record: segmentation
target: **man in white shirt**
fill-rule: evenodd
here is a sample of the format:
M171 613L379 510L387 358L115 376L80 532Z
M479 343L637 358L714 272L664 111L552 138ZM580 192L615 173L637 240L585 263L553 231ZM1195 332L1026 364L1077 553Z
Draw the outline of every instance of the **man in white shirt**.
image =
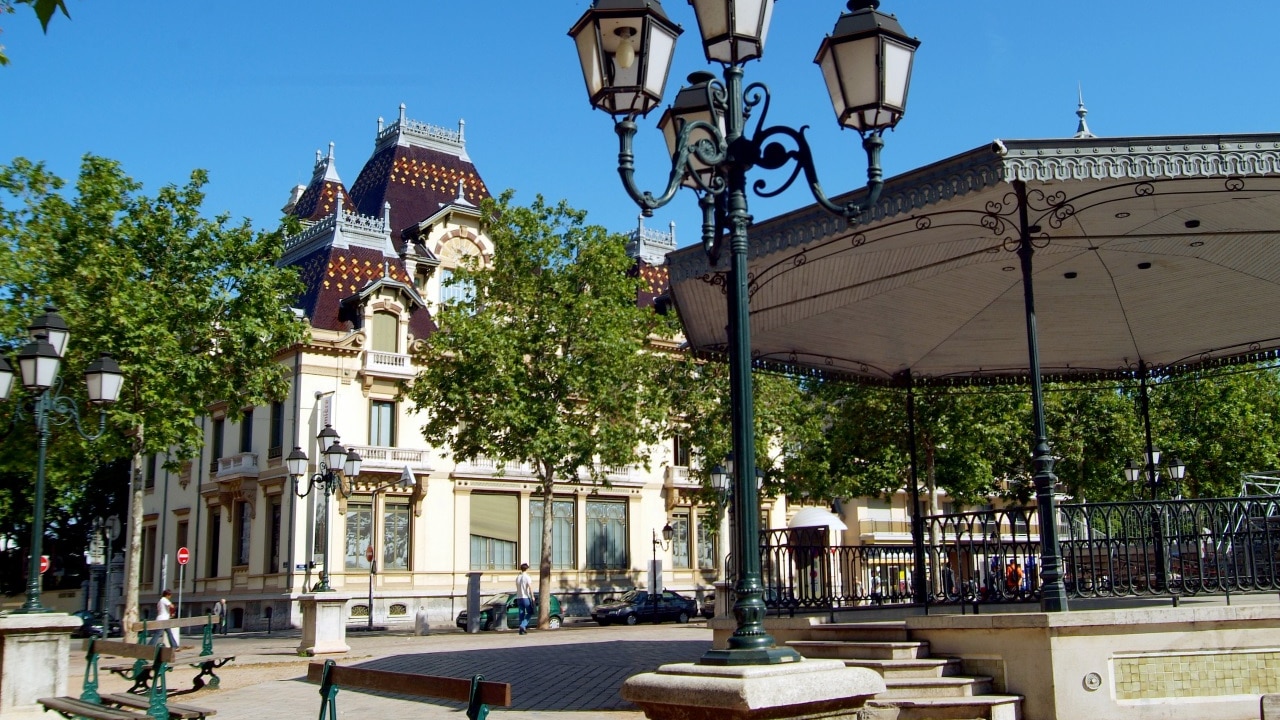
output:
M519 634L523 635L527 633L528 620L531 614L533 596L532 591L531 580L527 572L529 567L527 563L522 563L516 579L516 602L518 610L519 624Z
M157 612L156 617L157 622L171 619L173 614L174 605L171 599L172 592L166 588L162 593L156 607ZM167 646L176 649L178 644L172 628L166 628L161 632L157 632L153 637L153 643L160 645L165 645L167 640Z

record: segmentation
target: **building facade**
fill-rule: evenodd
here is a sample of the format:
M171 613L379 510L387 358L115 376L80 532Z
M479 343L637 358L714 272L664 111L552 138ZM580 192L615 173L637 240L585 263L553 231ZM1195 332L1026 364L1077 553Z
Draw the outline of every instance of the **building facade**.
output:
M398 399L398 383L414 377L413 349L435 330L434 308L462 288L445 286L452 272L465 257L492 258L493 247L482 231L478 206L490 193L467 153L463 124L452 130L407 120L402 105L399 118L388 125L379 119L374 151L350 187L341 180L331 144L327 154L318 153L310 184L295 188L284 210L302 221L305 229L287 240L281 264L296 267L306 287L296 311L312 327L309 341L278 356L292 378L288 397L268 406L217 405L204 418L205 443L198 458L169 473L164 455L146 458L140 595L144 613L165 587L182 594L184 614L200 614L225 597L233 630L300 625L298 601L327 570L333 590L356 596L347 605L352 623L370 617L379 624L412 623L419 609L425 609L432 624L450 624L464 605L469 572L480 572L483 591L511 590L519 562L538 566L542 523L553 522L553 589L568 614L586 614L597 599L647 584L652 562L661 563L662 586L697 596L710 589L724 563L722 511L690 501L689 453L677 437L654 449L652 467L606 467L610 486L558 485L551 519L543 518L537 479L529 468L485 459L457 463L443 449L426 445L411 407ZM305 451L315 473L322 453L316 436L328 426L364 458L360 476L332 497L291 479L283 461L296 446ZM665 289L664 252L675 248L674 236L639 225L630 240L637 271L651 286L638 301L649 302ZM669 522L675 533L669 547L654 542ZM185 546L191 560L178 567L175 554Z

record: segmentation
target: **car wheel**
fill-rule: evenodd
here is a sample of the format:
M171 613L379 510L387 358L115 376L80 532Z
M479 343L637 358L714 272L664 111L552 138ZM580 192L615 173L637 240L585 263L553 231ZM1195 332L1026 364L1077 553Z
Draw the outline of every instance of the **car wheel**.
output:
M625 621L627 625L633 626L637 624L639 620L636 614L632 613L632 614L627 615Z
M689 614L683 611L679 613L675 622L683 624L689 622Z
M562 619L558 616L552 615L548 621L548 629L555 630L560 628L562 623Z

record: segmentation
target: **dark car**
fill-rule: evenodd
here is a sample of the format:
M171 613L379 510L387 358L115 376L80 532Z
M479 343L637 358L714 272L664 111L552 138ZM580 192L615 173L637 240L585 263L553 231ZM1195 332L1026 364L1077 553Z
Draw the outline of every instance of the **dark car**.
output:
M73 631L72 636L79 638L104 637L103 624L101 619L94 613L87 611L78 611L71 614L83 621L80 627ZM122 626L119 620L108 614L105 637L123 637Z
M519 611L513 593L501 593L481 600L480 627L484 630L492 630L497 628L496 619L505 614L507 628L514 629L519 627ZM552 594L550 600L549 629L560 629L563 619L562 610L558 599ZM466 629L469 616L468 610L463 610L457 615L456 622L457 627ZM533 616L530 621L531 625L536 624L538 599L536 595L533 601Z
M665 620L673 620L679 623L684 623L699 613L696 600L665 589L660 595L655 596L644 590L633 590L624 594L617 600L597 605L593 612L593 618L602 626L614 623L622 623L634 625L640 622L661 622Z

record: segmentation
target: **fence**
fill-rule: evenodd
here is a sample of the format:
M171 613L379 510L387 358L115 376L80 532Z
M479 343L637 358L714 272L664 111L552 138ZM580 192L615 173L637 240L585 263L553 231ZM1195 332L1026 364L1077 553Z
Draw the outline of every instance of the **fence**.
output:
M911 545L831 546L826 526L761 532L761 576L766 607L773 612L848 609L893 604L995 603L1039 600L1041 588L1039 535L1035 508L1018 507L924 517L923 598L915 594L916 553ZM1069 598L1142 597L1269 592L1280 591L1280 496L1060 505L1058 519L1064 584ZM729 557L726 562L726 578L733 583L735 566Z

